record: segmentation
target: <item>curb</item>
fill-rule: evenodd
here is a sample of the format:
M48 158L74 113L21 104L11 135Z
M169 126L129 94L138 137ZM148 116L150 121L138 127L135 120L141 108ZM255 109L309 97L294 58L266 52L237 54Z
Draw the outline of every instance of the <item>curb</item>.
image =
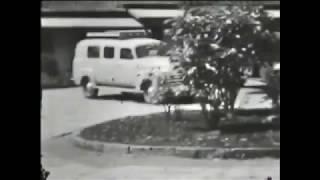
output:
M100 153L105 153L109 151L113 151L122 152L129 154L134 154L157 155L171 155L181 157L199 159L213 159L217 158L224 159L247 159L268 157L273 158L280 158L280 147L270 148L222 148L200 147L192 147L170 146L163 146L141 145L135 145L115 143L108 143L96 141L86 140L80 137L80 130L71 134L70 137L71 143L76 147L87 150L94 151Z

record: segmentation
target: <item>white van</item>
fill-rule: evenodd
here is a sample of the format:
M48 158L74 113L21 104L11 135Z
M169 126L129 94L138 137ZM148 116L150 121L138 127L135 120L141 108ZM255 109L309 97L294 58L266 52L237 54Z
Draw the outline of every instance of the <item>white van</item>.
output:
M137 31L115 31L117 32L95 33L88 34L88 38L81 41L77 44L75 51L75 55L73 63L73 79L75 84L83 86L84 95L89 98L96 97L100 86L110 86L123 88L144 94L145 101L149 103L157 103L153 98L156 94L154 86L156 83L153 79L156 73L163 72L169 73L170 71L171 64L168 56L161 56L157 55L157 47L161 42L157 40L145 37L135 37L131 38L130 35L138 36L142 34ZM174 82L178 82L182 81L183 75L184 72L181 71L174 76L170 76Z

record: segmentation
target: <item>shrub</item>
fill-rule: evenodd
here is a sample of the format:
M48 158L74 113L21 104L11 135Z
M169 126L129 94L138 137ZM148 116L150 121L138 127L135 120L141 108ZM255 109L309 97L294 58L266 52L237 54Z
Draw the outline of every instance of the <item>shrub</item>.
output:
M268 26L273 19L266 14L261 7L227 6L229 7L205 7L187 8L183 17L172 19L164 22L171 25L166 35L170 41L168 43L172 47L170 51L171 59L176 59L183 68L188 72L186 82L198 102L202 104L204 114L209 120L212 113L207 110L205 104L210 104L215 115L219 111L228 112L233 110L233 104L238 91L245 79L245 71L254 65L279 60L279 54L280 48L276 46L279 41L269 29Z

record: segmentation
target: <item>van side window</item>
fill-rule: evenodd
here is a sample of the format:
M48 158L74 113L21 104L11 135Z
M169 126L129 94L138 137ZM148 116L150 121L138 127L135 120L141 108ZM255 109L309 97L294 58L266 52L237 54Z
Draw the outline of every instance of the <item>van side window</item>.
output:
M122 48L120 51L120 58L123 59L133 59L133 55L132 54L131 49L126 48Z
M104 47L104 58L113 58L114 56L114 47Z
M88 58L99 58L100 54L100 50L99 46L88 46L87 53Z

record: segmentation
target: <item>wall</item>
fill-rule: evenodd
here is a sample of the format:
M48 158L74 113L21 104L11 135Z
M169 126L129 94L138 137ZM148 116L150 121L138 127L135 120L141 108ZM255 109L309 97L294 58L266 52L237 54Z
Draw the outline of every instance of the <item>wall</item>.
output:
M85 32L65 29L42 29L42 38L46 39L41 39L42 43L48 44L50 48L42 49L41 53L46 54L54 58L55 61L58 68L58 75L55 77L53 77L54 81L51 81L62 85L66 85L70 84L70 81L72 69L72 62L74 55L75 44L85 36ZM49 83L50 82L42 82L50 84L47 85L53 85Z

